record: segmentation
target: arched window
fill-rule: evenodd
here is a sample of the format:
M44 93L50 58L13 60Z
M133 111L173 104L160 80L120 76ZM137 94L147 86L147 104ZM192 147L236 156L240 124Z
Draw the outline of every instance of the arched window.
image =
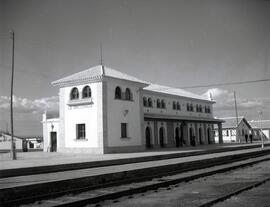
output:
M174 100L173 105L173 110L177 109L176 108L176 104Z
M131 92L129 88L126 88L125 95L126 100L131 100Z
M161 108L161 104L160 99L157 99L157 108Z
M179 102L177 102L177 110L181 110L181 107Z
M121 92L122 94L121 89L118 85L115 90L115 99L121 99Z
M82 98L90 98L91 96L91 88L89 86L85 86L83 89L82 96Z
M149 107L153 107L152 100L151 98L148 98L148 105Z
M164 100L162 98L161 103L161 108L166 108L166 105Z
M143 106L146 107L147 107L147 98L145 97L143 97Z
M75 86L71 91L70 98L72 100L80 98L79 97L79 92L77 88Z

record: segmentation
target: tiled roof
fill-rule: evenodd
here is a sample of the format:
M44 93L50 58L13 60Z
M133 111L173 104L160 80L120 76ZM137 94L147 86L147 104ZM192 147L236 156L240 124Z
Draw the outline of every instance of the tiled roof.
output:
M263 129L270 129L270 120L260 120L262 121L258 120L251 120L253 121L249 121L249 123L252 127L253 128L259 128L261 127Z
M156 92L173 95L191 98L203 100L207 101L211 101L204 97L184 90L182 89L159 85L155 84L151 84L148 82L141 80L137 78L118 71L107 67L107 66L98 65L89 69L70 75L55 81L51 83L55 86L63 86L75 84L79 84L87 82L98 81L103 77L107 77L130 81L138 83L144 84L144 90L146 90Z
M58 80L57 80L51 83L54 85L57 85L73 83L78 83L82 81L92 81L99 80L103 77L107 77L120 79L145 84L150 84L145 81L138 79L137 78L126 74L107 67L107 66L98 65L89 69L73 74Z
M219 118L225 121L222 125L223 128L236 128L237 126L237 122L236 117L227 117L223 118ZM243 118L244 120L244 117L240 117L242 116L238 117L238 125L242 120Z
M144 90L152 91L162 93L173 95L191 98L204 100L211 101L206 98L202 96L186 91L182 89L169 87L168 86L164 86L155 84L152 84L144 88Z

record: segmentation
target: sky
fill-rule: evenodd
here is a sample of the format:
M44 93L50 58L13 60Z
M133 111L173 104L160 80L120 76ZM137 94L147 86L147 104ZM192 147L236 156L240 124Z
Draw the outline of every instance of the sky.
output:
M179 88L189 86L203 85L264 79L270 79L270 1L257 0L130 0L20 0L0 0L0 130L10 129L9 112L10 81L11 73L11 43L9 31L12 27L15 32L15 40L14 119L15 135L42 135L41 117L45 110L56 114L58 110L58 88L52 87L51 82L63 77L90 68L100 63L100 42L102 42L104 64L109 67L150 82ZM233 90L236 94L239 115L245 115L249 121L259 119L258 110L263 112L263 119L270 119L270 81L259 83L187 89L192 92L206 96L211 92L216 103L214 107L214 116L219 117L235 116Z

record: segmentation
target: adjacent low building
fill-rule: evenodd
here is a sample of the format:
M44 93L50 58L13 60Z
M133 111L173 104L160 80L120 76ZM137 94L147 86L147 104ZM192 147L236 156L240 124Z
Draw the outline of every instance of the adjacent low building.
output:
M11 135L9 133L5 132L0 132L0 150L3 151L7 151L11 150ZM27 142L25 142L22 138L17 136L13 136L13 139L15 144L15 148L18 150L22 150L24 146L23 146L24 144L27 149Z
M238 117L238 126L237 123L237 118L235 117L227 117L223 118L220 118L226 122L223 123L222 130L222 134L224 143L242 142L246 142L246 136L249 143L251 141L250 139L252 138L252 141L257 140L261 140L260 131L260 130L257 126L254 121L252 122L247 121L245 117ZM216 128L215 130L216 134L215 139L217 143L218 141L218 137L217 133L218 129ZM266 138L264 133L263 131L263 136L265 140ZM267 131L266 129L265 132Z
M59 118L50 119L44 114L43 122L44 151L77 152L102 153L123 152L130 152L143 151L150 148L177 147L202 145L214 143L214 124L217 124L219 129L219 142L222 143L222 139L221 128L222 120L213 117L213 105L215 102L198 95L179 89L153 84L147 82L107 67L100 65L89 69L66 77L53 82L53 86L59 87Z

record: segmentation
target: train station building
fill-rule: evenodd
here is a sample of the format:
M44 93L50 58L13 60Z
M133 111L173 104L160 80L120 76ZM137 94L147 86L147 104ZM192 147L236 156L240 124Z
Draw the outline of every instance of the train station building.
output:
M222 120L214 118L213 113L213 107L214 101L208 99L181 89L153 84L147 82L102 65L97 66L52 82L52 85L59 88L59 118L50 119L45 113L43 119L43 127L44 151L75 152L83 152L103 154L107 153L144 151L148 149L192 146L212 144L215 143L214 134L214 125L217 125L219 137L217 142L222 143Z

